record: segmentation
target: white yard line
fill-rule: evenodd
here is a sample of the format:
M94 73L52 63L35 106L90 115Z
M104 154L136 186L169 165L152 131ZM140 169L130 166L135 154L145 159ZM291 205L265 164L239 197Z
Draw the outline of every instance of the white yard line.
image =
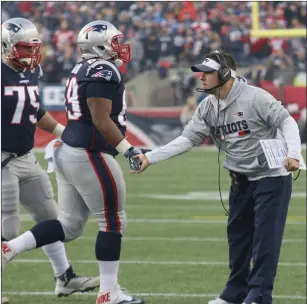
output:
M207 237L163 237L155 236L149 237L143 236L135 237L123 236L123 241L156 241L177 242L221 242L226 244L227 240L227 238ZM306 239L285 239L284 238L283 243L306 243ZM96 237L86 236L82 236L77 239L84 240L96 241Z
M123 264L134 264L157 265L183 265L181 266L188 265L205 265L222 266L230 264L228 263L230 262L210 261L172 261L174 260L166 261L141 260L121 260L120 263ZM13 263L27 263L31 264L50 263L49 260L45 259L17 259L12 262ZM306 263L286 262L281 262L280 261L279 266L292 267L306 267ZM70 260L71 263L82 264L95 264L98 262L95 260Z
M171 219L167 218L163 219L147 218L128 218L128 222L131 223L145 223L162 224L160 223L169 224L224 224L224 226L227 222L225 218L225 220L220 220L210 219L206 220L206 219L202 220L196 219L195 220L191 219ZM22 222L33 222L32 218L27 214L22 214L21 213L20 218ZM286 225L305 225L306 227L306 221L298 221L288 220ZM91 218L87 221L90 223L96 223L96 219L92 218Z
M195 204L189 205L186 204L182 205L175 204L172 202L171 204L165 205L161 203L160 204L148 205L147 203L142 205L143 204L131 204L127 203L126 207L127 209L154 210L221 210L222 206L221 205L216 203L212 204L194 205Z
M203 294L195 294L191 293L186 294L176 293L132 293L136 296L143 297L175 297L196 298L213 298L218 296L218 293L214 294L205 293ZM9 295L13 295L34 296L54 296L54 292L50 291L51 292L26 292L12 291L8 291L6 292L2 292L2 294ZM305 300L307 296L295 295L274 295L273 298L277 299L298 300ZM97 291L96 293L92 292L87 292L89 293L77 293L71 297L82 296L97 296Z
M218 192L212 191L205 191L203 192L191 192L180 194L167 194L159 193L139 194L138 196L140 197L159 200L176 200L181 201L179 200L188 201L220 201L220 195ZM291 194L291 199L305 199L306 197L306 191L296 191ZM228 200L229 194L228 192L224 191L222 192L221 193L222 197L224 200Z
M180 206L180 201L175 203L173 201L170 203L166 205L164 200L163 203L158 203L151 205L147 203L141 204L129 204L129 202L126 206L127 209L150 210L173 210L171 211L178 210L218 210L222 210L222 208L221 204L214 202L207 202L201 205L188 204L184 203ZM293 204L289 206L289 210L306 210L306 205L295 205Z

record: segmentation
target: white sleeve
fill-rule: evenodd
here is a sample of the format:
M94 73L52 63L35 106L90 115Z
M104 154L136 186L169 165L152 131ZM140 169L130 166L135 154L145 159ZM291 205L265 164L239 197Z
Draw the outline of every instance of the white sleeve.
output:
M288 150L288 154L287 156L298 160L300 159L301 151L301 140L300 138L298 126L292 115L284 120L280 126L282 133L287 144Z
M145 154L150 164L154 164L168 159L180 154L184 153L192 149L193 145L189 139L181 135L169 143L164 146L163 146Z

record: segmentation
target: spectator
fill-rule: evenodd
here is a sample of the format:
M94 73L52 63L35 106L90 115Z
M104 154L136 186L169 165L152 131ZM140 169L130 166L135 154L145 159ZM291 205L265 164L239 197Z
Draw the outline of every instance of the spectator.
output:
M144 61L145 67L151 69L156 66L158 60L161 47L160 46L160 41L156 34L151 32L148 36L144 41L143 43L144 47L144 58L143 63Z
M174 34L173 38L174 48L174 57L175 55L177 62L180 55L180 53L182 53L184 49L185 39L185 31L184 26L180 24L181 25L178 25L177 29Z
M65 84L69 75L70 75L71 71L76 64L77 63L76 59L74 55L74 50L69 41L63 44L63 54L59 56L57 60L59 65L60 67L61 65L60 82L63 84Z
M196 104L195 97L191 96L189 97L188 98L186 103L182 108L182 110L180 116L180 120L183 128L186 126L191 119L195 111L197 106Z
M300 72L306 72L306 51L303 49L302 49L296 53L294 57L295 58L294 63L295 61L294 67L295 71Z
M283 49L294 62L295 66L302 68L302 52L306 47L306 38L251 38L249 34L251 23L251 2L214 2L210 1L194 2L136 2L132 1L90 2L26 2L20 3L14 2L2 2L2 19L18 16L29 17L44 33L42 37L45 44L52 38L54 51L64 54L63 45L67 40L75 50L75 30L91 20L101 18L113 22L126 35L126 39L131 39L127 35L131 28L134 32L134 36L140 43L144 49L146 59L141 67L146 69L145 62L150 67L155 67L155 63L162 57L174 56L180 65L180 60L187 61L183 55L190 53L185 49L190 48L195 55L194 62L205 53L217 48L221 48L234 54L239 65L249 63L260 64L271 54ZM260 27L269 29L284 28L306 28L306 4L302 2L267 2L259 2L260 10ZM131 64L131 76L139 70L134 68Z
M140 72L140 68L141 60L143 59L144 55L144 49L142 44L139 39L135 38L135 33L133 29L129 29L127 35L128 39L126 43L130 44L131 52L131 56L130 61L128 64L128 71L131 70L132 74L136 74Z
M66 42L69 42L71 46L74 43L75 37L74 38L75 34L72 30L67 29L69 28L69 25L67 19L62 19L61 21L59 30L56 31L53 37L53 42L56 47L57 50L60 51L64 51L64 47L66 44Z
M160 56L163 57L168 57L173 55L173 45L172 36L171 38L169 34L167 28L162 28L159 39L160 41Z
M41 81L45 84L59 84L61 80L60 77L59 71L61 71L61 68L56 58L56 53L51 49L53 48L49 48L45 53L45 58L43 62L42 63L42 68L44 72Z

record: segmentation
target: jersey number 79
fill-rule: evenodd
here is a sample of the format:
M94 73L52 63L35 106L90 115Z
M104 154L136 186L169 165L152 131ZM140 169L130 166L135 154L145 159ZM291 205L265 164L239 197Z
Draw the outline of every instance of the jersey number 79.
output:
M35 114L33 114L29 115L29 119L34 125L37 121L37 117L36 113L40 105L38 99L38 86L5 86L4 89L4 95L7 96L13 96L16 91L18 100L11 122L11 124L20 124L27 99L26 93L28 93L30 101L31 106L36 109Z

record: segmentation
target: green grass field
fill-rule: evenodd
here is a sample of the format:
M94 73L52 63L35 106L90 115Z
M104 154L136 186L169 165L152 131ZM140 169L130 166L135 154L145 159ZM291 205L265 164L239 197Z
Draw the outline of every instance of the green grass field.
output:
M120 272L120 284L135 294L142 295L148 304L158 303L169 304L206 303L221 292L228 277L226 231L226 217L218 197L217 174L217 153L212 151L197 150L152 167L140 175L129 174L128 166L124 159L118 157L126 177L128 196L127 207L128 219L128 229L122 244L122 260ZM295 183L280 260L280 264L275 286L275 304L284 304L289 303L306 304L306 172L302 171L300 178ZM22 255L5 269L2 278L2 291L9 294L10 304L56 304L72 303L76 304L95 303L96 292L82 295L74 295L65 299L58 299L53 295L54 285L52 269L41 249L22 254ZM85 275L98 275L94 249L97 225L91 218L86 227L83 237L66 245L68 256L76 272ZM221 185L223 193L227 194L230 181L226 170L222 169ZM22 231L31 227L33 223L22 210ZM42 154L38 153L38 158L42 165L47 167ZM51 175L52 183L56 194L55 176Z

